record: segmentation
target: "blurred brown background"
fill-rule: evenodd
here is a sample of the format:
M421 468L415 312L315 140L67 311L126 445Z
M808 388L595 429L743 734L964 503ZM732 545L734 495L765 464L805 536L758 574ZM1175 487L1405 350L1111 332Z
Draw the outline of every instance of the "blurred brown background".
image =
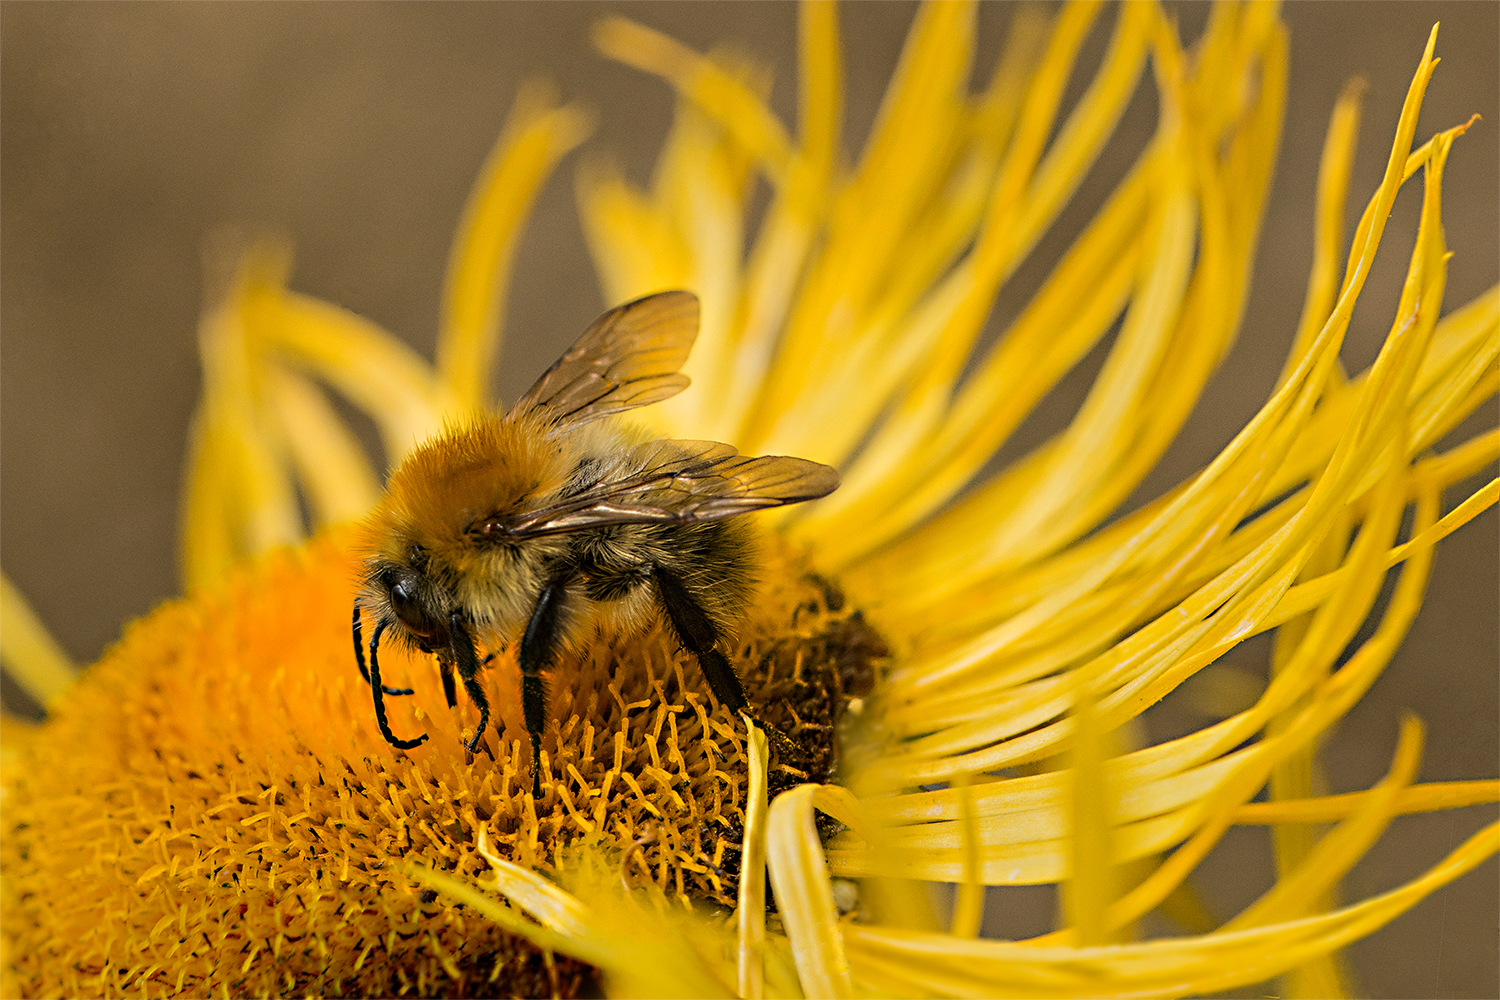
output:
M177 499L187 422L199 387L194 335L204 235L224 224L291 236L298 250L294 286L367 315L431 357L443 263L468 186L524 78L543 73L599 113L592 149L608 149L642 182L668 126L672 100L665 84L602 59L588 45L588 26L605 13L625 13L701 49L728 44L776 66L775 108L795 122L795 8L785 3L237 4L5 3L0 5L0 562L77 661L92 661L128 619L174 595ZM1369 78L1350 225L1379 178L1403 94L1432 22L1442 20L1438 67L1418 135L1484 114L1450 159L1445 190L1451 307L1496 282L1499 5L1492 3L1292 3L1292 86L1278 174L1241 341L1179 442L1139 495L1150 496L1204 464L1263 402L1291 339L1306 273L1316 166L1327 117L1343 80L1358 73ZM1388 766L1400 712L1411 708L1429 723L1424 780L1493 776L1497 769L1497 519L1492 509L1442 548L1424 613L1386 675L1326 748L1335 790L1369 786ZM1493 861L1352 950L1365 992L1377 996L1497 996L1497 870ZM603 306L572 205L572 158L544 191L521 248L497 390L512 399ZM908 3L845 6L846 149L858 153L913 11ZM1493 809L1402 819L1346 882L1351 898L1384 890L1428 866L1484 823ZM1350 370L1368 365L1390 319L1411 243L1419 194L1404 194L1345 351ZM1263 830L1237 830L1204 868L1211 902L1227 917L1265 887L1270 861ZM1020 891L994 906L987 932L1009 936L1043 929L1049 902ZM1026 432L1031 441L1064 421L1087 383L1081 376L1064 383ZM1011 8L982 6L978 74L989 72ZM1153 120L1150 98L1138 99L1120 147L1135 148ZM1186 37L1201 29L1205 6L1175 8ZM1082 220L1105 188L1090 183L1068 219ZM1066 245L1061 238L1037 251L1044 262ZM1250 647L1234 660L1249 665L1264 650ZM1493 404L1467 431L1494 421Z

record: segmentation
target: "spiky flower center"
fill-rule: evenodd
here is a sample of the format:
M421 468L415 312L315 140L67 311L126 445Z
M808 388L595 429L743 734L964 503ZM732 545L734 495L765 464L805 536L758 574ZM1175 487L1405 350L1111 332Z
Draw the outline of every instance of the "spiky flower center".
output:
M447 709L435 664L389 649L386 680L416 688L412 697L388 699L394 729L433 735L421 748L401 753L381 739L351 655L346 624L356 574L344 535L335 535L257 563L217 590L164 606L141 622L87 675L27 749L5 813L6 900L21 988L29 994L111 994L568 995L588 981L586 966L541 952L413 883L397 869L403 860L470 876L489 870L476 850L479 830L503 857L545 870L563 863L565 847L590 843L617 856L622 880L711 906L733 905L748 776L743 723L714 702L696 663L659 624L633 636L598 635L551 670L542 796L534 801L513 655L498 654L484 676L498 720L476 755L462 749L463 732L477 721L470 705ZM835 765L835 728L844 705L872 685L881 640L835 589L774 543L767 541L760 589L733 649L750 700L808 754L772 764L771 786L826 779Z

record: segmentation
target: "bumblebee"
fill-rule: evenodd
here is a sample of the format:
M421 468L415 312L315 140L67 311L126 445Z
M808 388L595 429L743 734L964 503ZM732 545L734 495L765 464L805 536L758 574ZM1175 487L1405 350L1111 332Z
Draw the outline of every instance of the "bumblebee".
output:
M588 628L604 619L629 630L661 615L683 646L694 654L716 698L733 712L749 711L743 687L720 646L741 615L749 592L750 544L737 514L819 498L838 488L840 475L831 467L791 456L746 457L724 443L656 438L614 416L671 397L690 382L680 371L698 331L699 302L692 293L671 290L626 303L602 315L507 413L479 416L420 445L390 475L384 496L365 526L361 587L353 608L353 642L358 669L370 685L380 732L395 748L412 749L429 738L399 739L389 727L384 698L413 692L381 683L377 648L386 635L437 659L448 706L456 707L455 672L481 717L467 749L476 750L489 722L490 706L477 676L482 666L479 649L498 649L519 639L522 709L532 748L534 794L540 795L540 748L546 696L541 672ZM361 624L368 613L372 620L367 666Z

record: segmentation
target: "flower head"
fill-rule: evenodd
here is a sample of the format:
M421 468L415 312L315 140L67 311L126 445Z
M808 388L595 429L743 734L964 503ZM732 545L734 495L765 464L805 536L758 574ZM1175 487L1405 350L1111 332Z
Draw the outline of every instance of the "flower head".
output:
M426 659L391 652L386 677L416 690L391 711L433 739L399 754L382 741L346 642L355 575L346 528L237 564L300 534L299 490L321 523L359 517L373 501L373 475L318 382L371 413L393 458L484 398L510 250L537 184L586 130L580 113L529 89L479 179L456 241L435 371L359 318L287 289L283 257L253 250L202 327L206 375L186 505L183 564L193 595L137 624L20 748L7 780L6 959L24 992L570 992L594 966L610 990L636 993L1078 995L1209 993L1282 975L1304 996L1348 988L1334 953L1495 852L1498 827L1487 827L1429 873L1397 889L1343 906L1337 884L1396 814L1496 801L1496 782L1415 783L1423 728L1408 721L1386 779L1365 793L1318 796L1316 745L1376 679L1418 611L1435 544L1497 499L1494 481L1444 513L1441 491L1495 460L1493 430L1433 453L1436 443L1496 391L1500 292L1443 314L1442 176L1462 123L1418 144L1413 137L1436 35L1418 65L1386 167L1340 271L1338 245L1359 94L1347 90L1328 130L1315 262L1302 321L1275 392L1204 470L1134 511L1123 507L1185 422L1238 331L1283 108L1288 39L1268 6L1220 6L1190 52L1155 5L1125 4L1091 82L1064 116L1064 91L1099 9L1019 12L995 74L977 95L967 91L975 11L960 3L923 6L869 144L851 169L841 163L838 23L829 5L802 8L802 116L794 138L762 102L754 71L616 18L595 33L605 53L670 80L682 104L649 192L594 162L579 174L584 222L611 302L668 287L694 287L705 301L689 391L646 412L660 432L837 464L845 485L823 502L763 518L759 586L732 650L752 699L809 757L769 761L758 733L718 705L664 628L598 633L555 669L542 796L530 795L513 651L483 675L500 720L473 755ZM1156 131L1102 208L992 345L981 336L997 298L1078 188L1149 65L1161 106ZM1337 353L1398 189L1420 176L1423 213L1390 334L1371 367L1348 378ZM1233 824L1276 824L1277 883L1224 923L1197 907L1188 877ZM1104 365L1068 427L991 476L987 467L1035 403L1088 353L1108 343ZM1060 929L1024 942L978 940L986 886L1058 884ZM1216 718L1201 730L1152 743L1141 714L1192 680ZM1274 629L1271 671L1235 704L1227 651ZM1138 922L1153 910L1177 915L1197 934L1136 942ZM747 256L742 251L752 179L771 190ZM934 915L931 883L956 884L951 915ZM57 894L62 878L89 880L98 898Z

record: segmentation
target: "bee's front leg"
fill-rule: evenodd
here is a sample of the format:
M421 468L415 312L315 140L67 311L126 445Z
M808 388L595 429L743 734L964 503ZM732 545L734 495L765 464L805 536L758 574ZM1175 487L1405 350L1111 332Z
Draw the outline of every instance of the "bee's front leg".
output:
M450 709L456 707L456 689L454 677L454 659L445 652L438 657L442 684L447 704Z
M401 749L413 749L428 740L428 734L424 733L418 738L411 740L402 740L394 735L389 725L383 698L383 694L388 690L381 684L378 654L378 648L382 635L390 623L380 619L370 639L369 652L369 672L368 677L372 691L378 727L383 736L391 745Z
M449 647L439 657L441 673L445 692L450 708L456 705L456 694L451 670L455 666L469 696L480 711L480 720L473 737L465 747L472 753L477 750L488 724L490 712L487 696L477 677L480 666L473 639L468 630L461 612L455 611L449 617Z

